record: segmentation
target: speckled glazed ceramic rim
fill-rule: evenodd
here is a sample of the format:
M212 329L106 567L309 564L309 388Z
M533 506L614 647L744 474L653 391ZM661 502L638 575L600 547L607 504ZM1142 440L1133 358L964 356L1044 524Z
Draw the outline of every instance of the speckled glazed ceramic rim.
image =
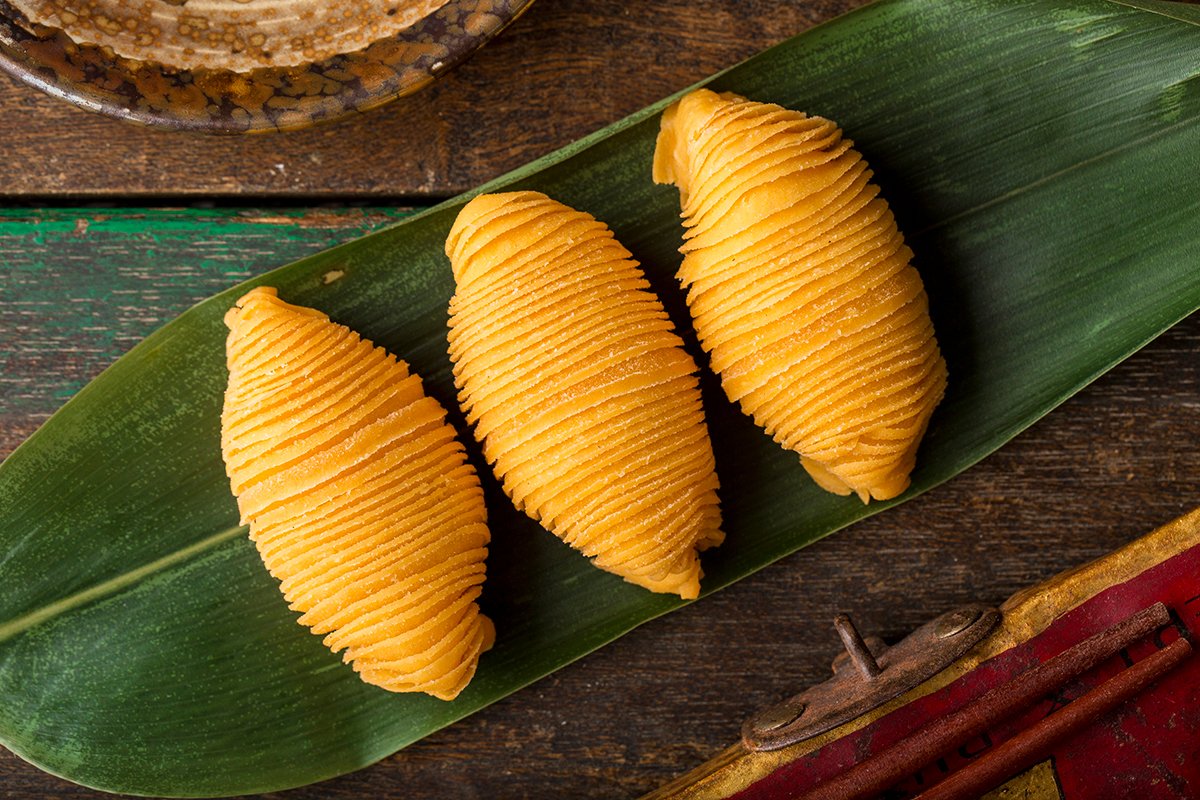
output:
M453 0L408 29L356 51L298 67L257 69L243 74L220 70L175 71L153 63L122 58L95 46L76 44L60 30L31 25L5 0L0 0L0 69L30 85L89 110L149 126L216 133L253 133L301 129L367 110L420 90L469 56L519 16L535 0Z

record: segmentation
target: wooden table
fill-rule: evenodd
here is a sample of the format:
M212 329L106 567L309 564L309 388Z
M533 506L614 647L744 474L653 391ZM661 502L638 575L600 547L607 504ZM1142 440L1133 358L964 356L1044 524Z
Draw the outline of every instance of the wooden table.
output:
M857 5L861 1L679 0L639 3L610 0L542 0L522 20L462 68L425 93L339 125L283 136L215 139L142 130L83 112L0 78L0 199L13 206L0 213L0 453L9 452L70 395L143 336L198 299L245 277L359 234L545 153L794 33ZM288 798L371 797L617 797L638 795L690 768L735 738L745 715L823 676L838 647L829 621L838 610L852 611L863 629L893 639L948 608L970 600L998 602L1019 588L1102 554L1197 505L1200 464L1200 318L1191 317L982 463L936 491L837 534L696 605L648 624L590 657L364 771L287 794ZM38 771L7 752L0 752L0 798L102 797Z

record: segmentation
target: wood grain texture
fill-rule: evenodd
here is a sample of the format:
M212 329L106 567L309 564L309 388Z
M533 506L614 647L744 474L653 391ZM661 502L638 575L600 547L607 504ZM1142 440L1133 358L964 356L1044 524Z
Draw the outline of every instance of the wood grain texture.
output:
M178 196L423 198L455 194L549 152L815 24L862 4L866 0L661 0L652 3L623 0L540 0L504 34L429 90L370 113L326 127L289 134L234 137L187 135L146 129L85 112L0 74L0 199Z
M1018 589L1103 554L1200 503L1200 357L1200 317L1194 314L985 461L921 498L855 525L696 605L648 624L587 658L364 771L276 797L292 800L370 796L426 798L634 797L691 768L736 738L741 721L753 711L825 676L838 645L829 620L841 609L852 612L864 630L895 639L937 614L970 599L997 603ZM11 278L0 284L0 454L6 454L67 397L141 337L191 303L229 283L384 223L398 212L356 209L299 215L284 211L10 212L0 218L0 263ZM16 799L104 797L40 772L6 752L0 752L0 797Z
M113 360L165 322L200 300L246 278L348 240L411 213L405 209L279 210L264 211L150 210L114 212L91 209L0 210L0 381L0 459L6 456L57 409Z

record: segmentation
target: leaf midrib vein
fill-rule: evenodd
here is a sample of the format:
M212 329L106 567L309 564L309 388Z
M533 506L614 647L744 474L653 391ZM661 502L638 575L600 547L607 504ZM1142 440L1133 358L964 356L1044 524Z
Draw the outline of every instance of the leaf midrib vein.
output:
M1169 13L1164 9L1157 7L1149 7L1125 0L1108 0L1110 3L1143 12L1157 15L1193 26L1197 25L1196 21Z
M153 561L55 601L16 618L0 624L0 644L34 627L84 605L117 593L155 573L163 571L202 552L213 548L240 535L246 530L244 526L236 526L219 532Z

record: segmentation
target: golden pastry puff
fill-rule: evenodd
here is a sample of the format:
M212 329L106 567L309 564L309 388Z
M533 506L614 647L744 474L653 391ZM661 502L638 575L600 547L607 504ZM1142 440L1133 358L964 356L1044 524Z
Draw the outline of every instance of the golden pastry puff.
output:
M695 366L637 265L604 224L537 192L477 196L460 212L446 243L457 287L450 308L450 352L462 404L488 459L514 504L605 569L649 590L696 598L702 573L697 552L722 541L713 456L703 413Z
M938 349L920 276L910 264L911 255L861 156L832 121L702 88L687 95L664 112L654 157L653 180L678 186L686 231L679 274L699 337L728 395L781 445L800 454L803 465L822 488L843 495L855 492L864 501L894 498L908 487L918 445L946 386L946 367Z
M424 692L447 701L456 697L473 677L480 653L492 645L495 629L478 607L489 535L480 483L439 403L424 394L421 381L404 363L317 310L287 304L271 288L259 287L242 297L226 316L229 379L222 416L222 451L241 515L262 558L293 610L335 652L341 651L364 681L395 692Z

